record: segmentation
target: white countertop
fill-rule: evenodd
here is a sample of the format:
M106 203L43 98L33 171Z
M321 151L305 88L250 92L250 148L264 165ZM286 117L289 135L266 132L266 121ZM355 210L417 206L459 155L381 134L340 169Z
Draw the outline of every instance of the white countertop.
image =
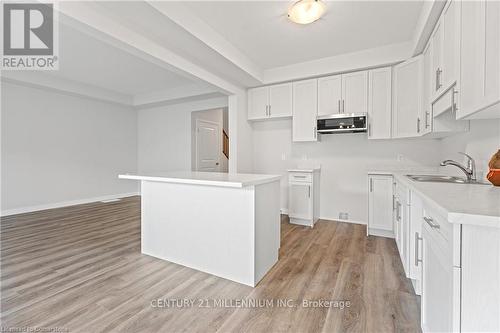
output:
M120 179L140 180L172 183L201 185L225 187L241 188L247 186L257 185L272 182L281 179L282 175L253 174L231 173L207 172L183 171L177 171L175 172L163 172L137 175L131 174L123 174L119 175Z
M435 182L420 182L409 179L406 175L411 174L439 174L437 173L422 172L380 171L373 171L368 174L383 174L392 175L400 182L407 186L441 214L446 217L450 223L469 224L496 227L500 228L500 187L496 187L492 185L470 184L441 183Z

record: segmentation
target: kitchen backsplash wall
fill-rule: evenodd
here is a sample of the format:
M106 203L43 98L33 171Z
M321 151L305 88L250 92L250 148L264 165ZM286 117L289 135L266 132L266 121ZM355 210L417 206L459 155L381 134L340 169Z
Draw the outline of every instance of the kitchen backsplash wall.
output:
M274 120L253 123L254 149L253 157L254 163L254 172L258 173L281 174L285 176L287 170L303 163L321 165L320 217L327 219L338 219L340 212L347 212L351 221L366 223L367 219L367 171L372 170L394 169L437 168L442 157L440 148L441 140L423 139L377 140L368 140L365 134L322 135L319 143L292 143L291 120ZM287 178L283 176L281 186L281 207L286 210L288 206L288 198Z
M465 163L465 157L456 152L465 152L470 155L475 159L478 176L478 179L485 179L488 169L488 163L493 153L500 149L500 119L489 119L487 120L471 120L469 132L460 134L443 139L441 145L441 155L443 159L453 159L457 161ZM453 167L444 168L448 174L464 175L461 171Z

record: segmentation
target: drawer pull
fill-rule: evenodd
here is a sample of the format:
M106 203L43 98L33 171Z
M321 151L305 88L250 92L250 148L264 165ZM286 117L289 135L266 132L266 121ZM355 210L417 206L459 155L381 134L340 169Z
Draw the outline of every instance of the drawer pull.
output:
M298 175L294 175L295 178L300 178L304 179L308 176L302 175L303 176Z
M431 218L427 217L423 217L424 221L432 228L436 229L440 229L440 225L436 223L433 222L435 221Z
M419 259L419 255L418 257L419 250L419 241L423 239L420 237L418 232L415 232L415 252L414 259L415 257L414 264L416 266L418 266L420 261L421 263L422 261L423 260Z

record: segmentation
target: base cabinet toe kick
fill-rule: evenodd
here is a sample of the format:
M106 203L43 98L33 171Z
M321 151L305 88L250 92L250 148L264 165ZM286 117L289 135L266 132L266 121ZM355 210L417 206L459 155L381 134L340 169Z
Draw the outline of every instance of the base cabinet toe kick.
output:
M145 179L141 180L141 249L142 253L253 287L258 283L277 261L280 244L280 177L271 177L265 181L249 184L232 182L227 187L219 181L212 186L204 180L202 185L191 180L187 182L149 180Z
M368 174L369 217L368 234L395 238L406 276L411 279L416 293L421 296L421 327L423 332L500 332L500 216L487 216L488 224L484 223L484 215L462 214L457 218L458 213L451 211L439 205L439 200L430 192L426 192L425 185L416 185L399 173Z

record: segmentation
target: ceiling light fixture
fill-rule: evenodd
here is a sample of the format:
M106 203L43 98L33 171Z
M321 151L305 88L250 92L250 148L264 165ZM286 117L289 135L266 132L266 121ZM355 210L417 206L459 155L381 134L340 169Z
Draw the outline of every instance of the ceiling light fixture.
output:
M324 3L320 0L299 0L290 7L288 11L288 18L292 21L299 24L308 24L313 22L317 20L325 13L326 7Z

